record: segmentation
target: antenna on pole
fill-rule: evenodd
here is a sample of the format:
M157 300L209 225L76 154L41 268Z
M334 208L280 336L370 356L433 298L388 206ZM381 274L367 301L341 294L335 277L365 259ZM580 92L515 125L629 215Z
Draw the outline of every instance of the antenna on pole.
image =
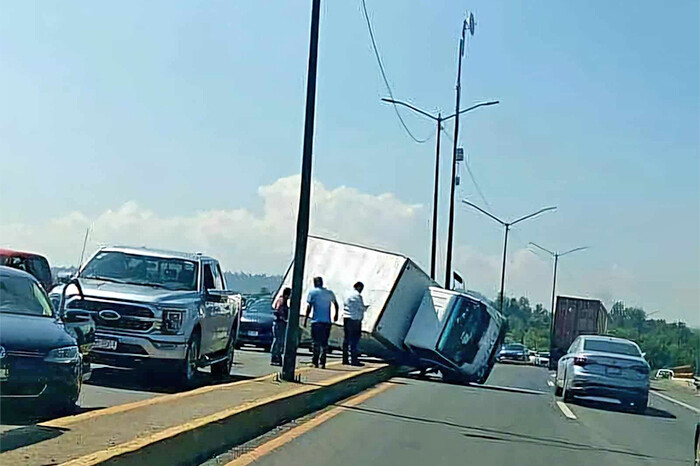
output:
M90 229L90 226L88 226L85 233L84 242L82 248L79 262L78 267L78 269L80 269L84 257L84 253L85 251L88 238Z

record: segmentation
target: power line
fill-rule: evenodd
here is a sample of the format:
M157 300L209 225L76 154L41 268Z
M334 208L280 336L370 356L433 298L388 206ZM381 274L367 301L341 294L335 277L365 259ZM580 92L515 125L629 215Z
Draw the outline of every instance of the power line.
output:
M470 178L482 202L486 205L489 210L493 210L490 204L486 198L471 169L467 158L464 162L466 167L466 168ZM442 131L452 140L453 136L446 128L442 128Z
M367 26L376 60L378 64L380 71L388 93L392 100L394 100L393 93L388 80L378 49L374 35L370 19L367 10L365 0L361 0L362 7ZM395 103L392 103L395 112L402 126L409 136L417 143L424 143L428 141L432 138L432 135L424 139L417 138L410 130L403 119Z

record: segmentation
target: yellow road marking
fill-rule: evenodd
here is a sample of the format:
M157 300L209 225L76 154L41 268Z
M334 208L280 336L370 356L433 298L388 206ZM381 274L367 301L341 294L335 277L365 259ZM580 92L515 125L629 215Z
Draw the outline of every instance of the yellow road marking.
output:
M223 384L204 386L188 391L158 396L138 401L113 406L101 409L86 412L75 415L58 418L38 424L45 427L64 428L82 421L107 415L111 415L149 406L173 401L192 396L207 393L213 391L227 389L235 386L258 382L263 382L274 379L276 372L268 375L257 378ZM298 368L296 372L300 373L308 371L311 367ZM341 363L336 361L328 364L328 366L337 365Z
M341 413L348 407L352 407L360 404L371 398L376 396L394 386L388 383L384 383L366 392L357 395L341 405L325 412L275 438L246 453L226 464L225 466L246 466L258 460L268 454L308 432Z
M300 385L288 391L242 404L180 425L174 426L159 432L127 442L62 463L60 466L90 466L99 464L117 456L136 451L149 445L181 434L199 427L222 420L244 411L276 401L291 397L306 392L318 390L322 387L333 385L361 374L381 369L387 365L375 367L370 367L359 371L346 373L332 379L323 381L316 385Z

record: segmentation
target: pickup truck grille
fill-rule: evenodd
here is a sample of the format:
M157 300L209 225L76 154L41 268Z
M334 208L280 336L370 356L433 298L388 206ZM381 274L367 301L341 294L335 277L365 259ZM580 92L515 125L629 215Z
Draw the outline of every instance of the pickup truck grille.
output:
M69 302L67 308L80 309L89 312L94 321L98 329L111 329L133 331L145 332L152 329L156 320L153 312L150 308L139 305L87 299L81 300L80 299ZM99 312L108 310L113 311L120 316L115 319L105 319Z

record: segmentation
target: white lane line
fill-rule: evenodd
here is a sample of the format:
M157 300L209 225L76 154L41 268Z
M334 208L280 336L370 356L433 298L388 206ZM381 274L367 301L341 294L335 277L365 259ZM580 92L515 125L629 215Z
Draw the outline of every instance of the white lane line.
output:
M696 413L700 414L700 409L694 407L690 405L663 394L655 391L651 391L649 392L660 397L672 403L676 404L680 406L688 409Z
M557 401L556 403L559 408L565 416L569 419L576 420L577 418L567 405L563 402L561 401Z
M554 387L554 385L553 381L549 380L548 379L547 383L550 387Z

